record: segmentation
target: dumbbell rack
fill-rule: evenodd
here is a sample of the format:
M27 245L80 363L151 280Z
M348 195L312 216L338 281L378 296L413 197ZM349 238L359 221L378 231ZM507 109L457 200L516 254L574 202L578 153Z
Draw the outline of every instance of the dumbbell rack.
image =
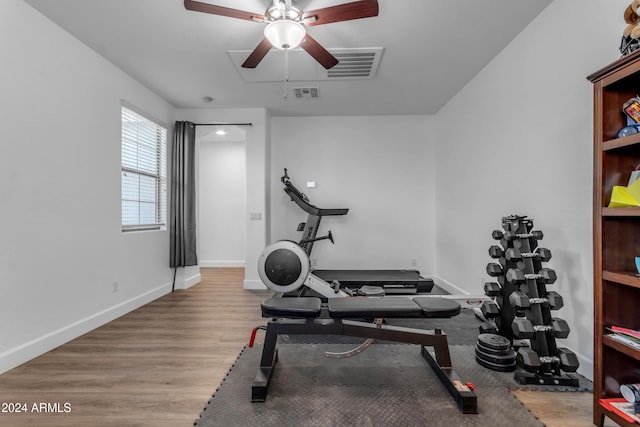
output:
M524 216L512 215L501 218L504 231L498 230L493 231L492 237L500 242L501 247L497 245L490 246L489 255L499 261L488 263L486 270L497 281L484 283L485 293L493 301L486 301L481 309L485 317L495 321L495 331L510 340L517 353L517 363L524 371L517 371L514 378L521 384L534 384L579 387L578 376L568 372L575 372L579 365L576 355L567 349L557 347L556 338L567 338L570 329L564 320L552 317L551 310L559 310L563 304L562 298L557 292L547 291L546 286L555 282L556 272L549 268L543 268L542 263L551 259L551 251L537 246L543 235L542 231L533 231L533 220Z

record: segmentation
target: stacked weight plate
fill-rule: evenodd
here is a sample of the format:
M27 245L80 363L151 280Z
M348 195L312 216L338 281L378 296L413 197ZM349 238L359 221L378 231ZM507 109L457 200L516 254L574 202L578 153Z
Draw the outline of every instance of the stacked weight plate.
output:
M479 334L475 351L476 355L476 361L482 366L497 371L505 372L514 371L517 365L516 358L516 353L511 347L510 340L500 335L499 334Z

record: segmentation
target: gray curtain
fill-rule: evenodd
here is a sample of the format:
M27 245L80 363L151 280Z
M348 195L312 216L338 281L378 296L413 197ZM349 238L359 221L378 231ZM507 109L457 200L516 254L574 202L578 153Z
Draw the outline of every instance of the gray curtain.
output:
M171 179L170 240L170 264L172 268L197 265L196 242L196 214L195 209L196 205L195 192L195 132L196 126L189 122L175 122L174 138L172 148Z

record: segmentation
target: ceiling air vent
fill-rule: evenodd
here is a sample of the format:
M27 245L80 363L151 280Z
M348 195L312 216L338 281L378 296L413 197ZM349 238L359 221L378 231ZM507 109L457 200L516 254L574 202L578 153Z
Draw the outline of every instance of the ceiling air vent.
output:
M379 64L383 48L361 48L357 49L331 49L331 53L339 60L338 64L325 72L324 80L343 79L370 79L374 77Z
M292 89L295 95L296 99L314 99L319 98L319 89L316 87L297 87Z
M316 61L304 50L297 48L288 52L288 81L308 82L313 81L369 79L374 78L379 65L384 48L380 47L371 48L332 48L328 49L340 62L328 71ZM255 69L242 68L242 64L252 52L248 50L229 50L228 54L235 67L244 80L250 82L282 82L285 76L285 65L284 51L272 49Z

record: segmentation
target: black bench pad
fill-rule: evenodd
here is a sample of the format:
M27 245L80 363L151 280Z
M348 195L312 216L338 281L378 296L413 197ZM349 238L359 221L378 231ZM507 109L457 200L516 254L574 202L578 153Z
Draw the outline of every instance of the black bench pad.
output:
M461 311L461 306L457 301L445 298L429 297L414 297L413 302L420 306L423 313L423 317L432 318L445 318L457 316Z
M328 302L329 315L334 318L360 318L364 317L377 318L401 318L422 317L422 309L409 298L398 298L394 297L386 298L347 297L345 298L331 298Z
M278 317L297 318L318 317L321 312L321 302L320 298L313 297L305 298L284 297L282 298L271 298L266 300L261 303L261 306L263 317Z
M341 298L329 298L328 303L328 313L333 318L446 318L458 315L461 310L460 304L453 300L444 298L422 297L407 298L399 297L376 298L360 297L345 297ZM283 297L267 299L261 303L263 317L308 318L320 317L321 311L321 299L316 297Z

